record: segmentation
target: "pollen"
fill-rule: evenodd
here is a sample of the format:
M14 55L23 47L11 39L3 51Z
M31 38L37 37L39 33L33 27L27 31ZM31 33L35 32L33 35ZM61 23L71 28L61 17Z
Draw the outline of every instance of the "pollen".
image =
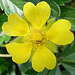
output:
M38 47L36 46L40 46L40 45L45 43L46 40L45 33L46 35L45 31L41 30L40 30L35 29L31 30L29 37L29 41L32 42L33 46Z

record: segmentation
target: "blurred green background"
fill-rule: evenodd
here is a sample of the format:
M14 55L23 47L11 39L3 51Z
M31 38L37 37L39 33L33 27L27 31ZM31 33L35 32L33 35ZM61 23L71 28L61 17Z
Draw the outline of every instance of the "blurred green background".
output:
M23 13L23 6L25 3L30 1L31 2L35 4L35 6L38 2L43 1L45 1L50 5L51 9L51 14L50 18L56 17L55 18L55 20L62 19L60 18L66 19L70 21L72 25L71 30L74 34L75 36L75 0L0 0L0 54L8 54L5 47L5 44L9 43L9 42L14 38L7 35L3 34L2 29L2 24L6 22L7 22L8 18L8 15L12 13L16 13L19 14L20 17L22 17ZM52 70L51 71L46 69L43 70L45 71L39 72L39 73L33 70L31 64L29 62L22 64L18 64L14 63L11 59L11 57L9 58L4 57L0 57L0 75L75 75L75 42L74 40L71 44L64 46L58 46L58 52L56 53L55 54L57 58L57 63L56 67Z

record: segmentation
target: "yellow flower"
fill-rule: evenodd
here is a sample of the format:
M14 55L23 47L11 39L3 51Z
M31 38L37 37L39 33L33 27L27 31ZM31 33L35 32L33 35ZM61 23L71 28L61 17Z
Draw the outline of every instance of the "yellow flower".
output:
M48 31L45 31L43 27L44 27L43 25L45 24L48 19L50 15L51 8L50 7L46 2L42 1L43 2L40 2L35 6L33 3L29 2L25 4L23 8L23 12L25 16L27 19L31 24L30 27L28 24L25 20L21 18L16 14L10 14L8 17L8 22L4 23L2 27L4 33L11 36L23 36L24 43L23 41L23 43L11 42L8 44L6 46L8 53L12 55L12 60L17 63L19 64L24 63L28 61L32 52L33 52L31 60L33 69L39 72L43 70L45 68L49 69L53 69L55 67L56 63L56 58L54 54L47 48L46 48L45 44L47 40L59 45L65 45L71 43L73 41L74 37L73 33L70 31L71 27L71 23L67 20L63 19L61 19L57 21L52 25ZM37 50L33 50L34 46L36 49Z

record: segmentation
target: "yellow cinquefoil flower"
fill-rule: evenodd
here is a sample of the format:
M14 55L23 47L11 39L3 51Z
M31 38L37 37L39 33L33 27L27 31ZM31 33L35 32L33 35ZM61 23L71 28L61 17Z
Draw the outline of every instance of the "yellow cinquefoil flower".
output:
M36 49L33 54L31 60L33 69L39 72L43 70L45 68L49 69L53 69L55 67L56 63L56 58L54 54L47 48L46 48L45 44L47 40L59 45L65 45L71 43L73 41L74 37L73 33L70 31L71 27L71 23L67 20L63 19L61 19L57 21L52 25L48 31L45 31L43 27L43 26L46 22L48 19L50 15L51 8L50 7L47 3L43 1L44 2L40 2L35 6L33 3L29 2L24 5L23 10L24 14L27 19L33 26L28 26L28 24L24 19L20 18L17 14L13 14L9 15L8 20L8 22L4 23L2 27L4 33L11 36L24 36L25 41L24 43L10 42L10 43L6 45L7 50L12 56L12 60L17 63L19 64L24 63L28 61L30 57L32 49L35 47Z

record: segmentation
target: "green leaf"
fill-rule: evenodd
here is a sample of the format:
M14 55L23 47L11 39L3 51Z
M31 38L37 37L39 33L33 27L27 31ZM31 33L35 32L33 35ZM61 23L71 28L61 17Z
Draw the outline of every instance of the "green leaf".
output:
M60 17L61 13L60 7L59 6L56 2L52 1L49 1L49 2L51 9L51 15L55 17Z
M5 34L1 36L3 37L3 40L5 43L6 43L10 41L11 38L12 37Z
M75 69L75 42L71 48L71 45L68 45L65 49L61 54L63 57L62 60L65 64L70 65L72 65ZM63 54L64 55L62 55L62 54ZM66 62L65 63L65 61L66 61Z
M66 7L61 7L61 18L62 18L66 19L70 21L72 26L71 29L71 30L75 30L75 8L64 6Z
M7 15L5 13L1 13L0 11L1 15L0 13L0 27L1 27L3 23L7 21Z
M19 8L14 4L12 4L14 3L9 0L0 0L0 6L3 11L4 9L7 16L12 13L15 13L19 15L20 16L22 16L23 13L21 9ZM18 4L18 6L19 6L19 5Z
M52 0L54 1L60 6L66 5L63 3L67 3L73 0L58 0L60 1L56 0Z
M61 63L68 72L70 72L71 75L75 75L75 62L65 61L63 60L59 62L61 62Z
M64 59L72 61L75 61L75 53L74 53L72 54L71 54L63 58Z
M61 52L60 56L64 56L63 57L67 56L71 48L71 44L67 45L65 49Z
M0 1L0 7L3 11L4 10L4 6L1 0Z
M67 45L67 46L63 51L61 54L61 56L65 57L74 53L75 53L75 43L71 46L72 45Z
M3 35L0 35L0 45L4 43L2 42L8 43L10 40L11 38L12 37L5 34L1 34Z
M4 12L3 14L0 10L0 34L2 31L2 24L6 22L7 20L7 16Z
M34 68L32 68L28 69L25 73L25 74L30 75L36 75L38 73L34 70L32 69Z
M14 63L12 63L9 67L7 71L4 71L2 74L2 75L16 75L16 72L15 72L16 71L16 67L15 67ZM20 75L18 74L18 75ZM19 72L18 72L19 73Z
M1 74L5 71L8 71L10 64L11 63L10 60L4 58L0 58L0 75L3 75Z
M1 35L0 38L0 45L3 44L3 39Z
M71 6L75 8L75 0L71 2Z
M23 0L25 1L34 3L35 5L39 2L41 1L39 0Z
M52 70L50 71L49 75L61 75L61 73L58 65L56 65L56 67Z
M59 62L61 62L61 63L65 68L67 71L71 73L71 75L75 75L75 42L72 46L70 45L67 46L61 54L61 56L63 56L62 60L61 61L59 59Z
M18 66L22 74L23 75L27 70L31 68L31 64L28 62L22 64L18 64Z
M62 71L62 75L70 75L70 73L66 71Z
M61 15L61 11L59 6L55 1L47 0L39 0L41 1L45 1L50 5L51 9L51 15L55 17L59 17Z
M25 1L21 0L9 0L19 8L22 10L23 10L23 7L26 2L26 0Z

